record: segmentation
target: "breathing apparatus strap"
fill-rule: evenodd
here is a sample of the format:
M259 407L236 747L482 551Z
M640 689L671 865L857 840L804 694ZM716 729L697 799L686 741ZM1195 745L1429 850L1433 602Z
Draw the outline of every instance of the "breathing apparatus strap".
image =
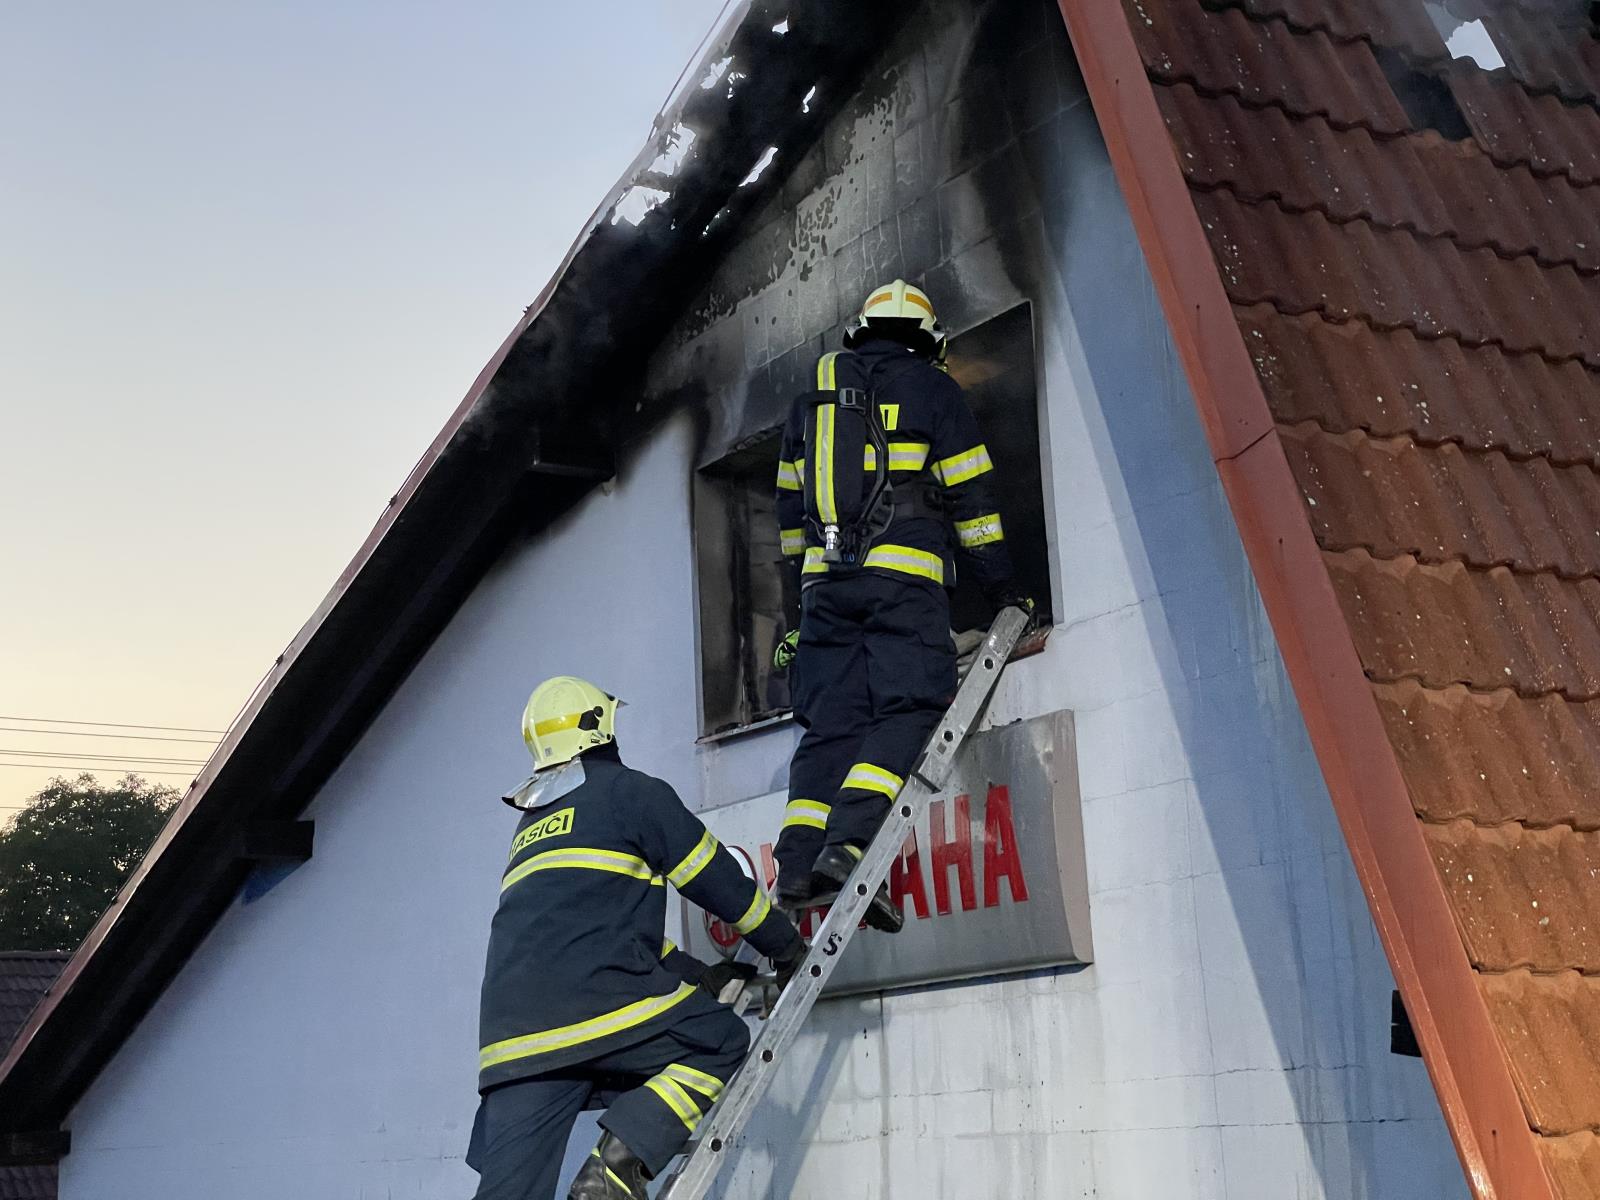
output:
M848 564L859 562L875 537L889 525L895 506L890 482L887 440L872 393L860 388L836 386L836 355L827 355L818 365L819 389L808 397L805 430L806 459L802 482L807 522L826 562ZM868 446L874 450L874 469L869 472L865 467Z

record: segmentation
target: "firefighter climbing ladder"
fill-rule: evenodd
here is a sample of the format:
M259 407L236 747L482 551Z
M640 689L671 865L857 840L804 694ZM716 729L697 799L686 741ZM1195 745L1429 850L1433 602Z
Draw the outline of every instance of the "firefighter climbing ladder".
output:
M746 1060L700 1126L698 1136L660 1194L659 1200L702 1200L776 1074L785 1053L797 1035L858 928L874 893L884 880L914 824L947 781L966 738L979 717L1005 665L1028 624L1028 616L1019 608L1006 608L995 619L951 705L932 734L923 755L893 801L889 815L829 911L806 956L759 1033Z

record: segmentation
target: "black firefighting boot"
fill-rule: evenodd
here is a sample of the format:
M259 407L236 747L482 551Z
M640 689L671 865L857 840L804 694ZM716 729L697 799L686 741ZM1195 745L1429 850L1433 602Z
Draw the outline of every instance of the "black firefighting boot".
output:
M647 1183L650 1178L641 1161L617 1138L609 1132L603 1132L598 1144L575 1178L567 1200L648 1200Z
M849 845L833 845L824 848L814 863L811 883L814 894L834 896L842 890L863 854L861 850ZM897 933L903 928L904 918L901 908L891 899L885 881L870 902L865 918L870 927L889 933Z

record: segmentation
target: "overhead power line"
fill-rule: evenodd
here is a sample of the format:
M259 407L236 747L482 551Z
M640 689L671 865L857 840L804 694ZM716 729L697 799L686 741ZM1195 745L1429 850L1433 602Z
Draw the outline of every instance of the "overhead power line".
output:
M176 742L209 745L216 745L215 739L210 739L179 737L164 737L151 735L103 733L73 730L58 730L0 725L0 731L100 739L153 741L171 743Z
M46 724L59 724L92 726L102 728L114 728L211 734L221 735L227 731L197 728L87 721L0 714L0 720L8 720L23 721Z
M8 767L96 773L97 772L107 773L120 769L113 767L97 767L84 764L37 763L0 762L0 768ZM177 771L157 769L139 769L129 768L125 773L140 775L160 775L193 778L197 772L189 771Z
M37 757L42 756L65 760L90 760L108 762L113 764L124 763L157 763L171 765L203 765L206 760L173 757L135 756L107 754L81 754L60 752L35 748L12 749L0 748L0 755Z

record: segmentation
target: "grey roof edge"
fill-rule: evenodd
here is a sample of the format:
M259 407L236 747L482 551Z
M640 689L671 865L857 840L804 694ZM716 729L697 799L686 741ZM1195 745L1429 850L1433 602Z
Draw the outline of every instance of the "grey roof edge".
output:
M645 350L704 283L718 250L764 200L851 90L848 86L914 5L859 6L848 0L743 0L728 7L654 122L645 146L596 209L550 280L479 374L325 597L258 684L155 842L0 1060L0 1132L57 1126L232 900L248 869L237 857L238 829L248 821L297 814L406 674L512 532L546 523L587 493L602 472L536 477L531 469L613 426L596 397L607 393L600 381L627 370L628 347ZM660 185L663 157L683 125L699 134L693 153L674 168L677 187L630 229L615 211L633 187ZM756 64L737 89L697 87L731 54ZM784 168L741 190L748 167L768 144L782 147ZM795 99L816 83L824 89L803 119ZM607 320L628 306L637 320L629 328Z

